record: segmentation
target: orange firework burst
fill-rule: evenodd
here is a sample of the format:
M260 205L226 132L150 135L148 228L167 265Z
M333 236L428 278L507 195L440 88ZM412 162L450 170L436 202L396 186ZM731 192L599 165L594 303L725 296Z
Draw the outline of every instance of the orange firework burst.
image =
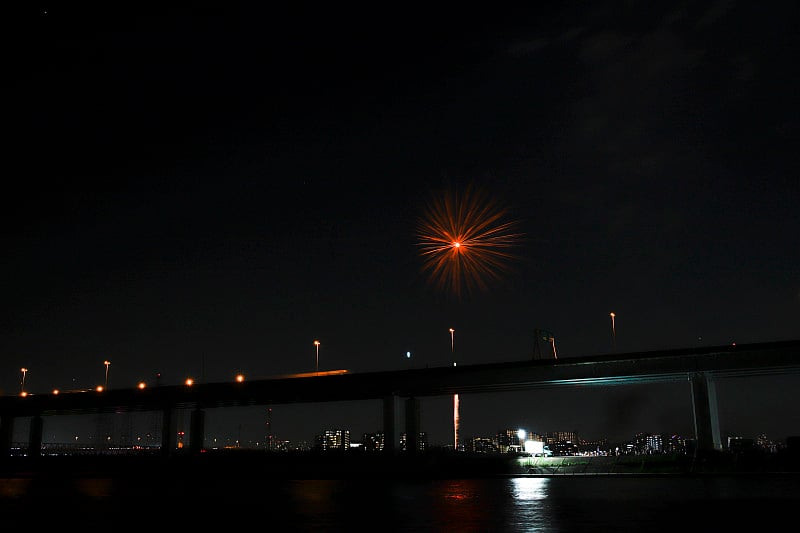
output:
M507 270L509 262L515 257L511 249L519 244L523 234L516 232L517 222L505 220L506 211L477 190L474 186L469 186L463 194L454 193L439 195L429 205L424 215L419 221L417 234L420 253L423 259L423 270L429 273L432 283L460 297L463 290L471 291L476 288L488 290L488 280L496 280Z

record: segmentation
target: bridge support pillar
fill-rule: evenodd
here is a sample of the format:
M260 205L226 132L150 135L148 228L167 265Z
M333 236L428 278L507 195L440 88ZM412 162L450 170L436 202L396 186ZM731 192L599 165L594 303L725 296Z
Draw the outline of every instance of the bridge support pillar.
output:
M177 418L175 409L167 407L162 410L161 448L161 455L165 457L171 456L174 452L177 446Z
M392 395L383 398L383 429L384 439L383 448L384 452L392 454L397 453L398 442L398 438L396 426L397 422L398 400L397 396Z
M715 384L711 373L705 372L695 372L689 374L691 388L696 446L696 452L720 451L722 447L720 436L718 411Z
M10 456L11 452L12 441L15 418L8 414L0 415L0 458Z
M416 398L412 397L405 400L405 415L406 437L406 451L411 454L416 454L419 450L420 415L420 401Z
M202 450L204 441L205 411L198 407L191 412L190 425L189 446L190 452L194 454L198 453Z
M37 457L41 455L41 451L43 432L43 419L41 415L36 415L31 418L29 434L28 456Z
M97 441L96 450L101 451L108 451L114 435L114 413L101 413L97 415L96 422Z

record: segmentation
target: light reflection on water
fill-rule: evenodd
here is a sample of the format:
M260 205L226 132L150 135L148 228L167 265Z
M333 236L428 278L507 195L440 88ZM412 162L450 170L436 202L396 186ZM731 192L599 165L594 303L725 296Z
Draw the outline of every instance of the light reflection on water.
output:
M793 517L800 499L800 477L640 478L598 477L590 478L572 477L536 477L414 480L366 479L343 480L193 479L176 480L116 479L33 480L20 478L0 479L0 513L4 525L46 526L61 527L65 521L76 527L120 525L136 517L149 517L162 526L203 527L214 521L235 519L243 523L258 523L284 531L349 531L367 527L380 531L437 532L463 531L536 531L560 533L575 531L658 531L729 527L739 530L744 524L773 524Z
M520 503L530 500L544 500L547 496L547 490L550 479L542 477L534 477L532 478L526 477L524 478L513 478L510 480L512 485L512 495L515 500Z
M554 526L550 517L551 511L548 499L550 478L514 478L510 480L511 486L511 508L506 515L506 526L516 531L550 531Z

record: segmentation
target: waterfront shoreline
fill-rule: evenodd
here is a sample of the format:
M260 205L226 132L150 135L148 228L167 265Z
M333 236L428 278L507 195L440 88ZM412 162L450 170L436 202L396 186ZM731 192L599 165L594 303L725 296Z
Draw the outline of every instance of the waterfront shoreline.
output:
M771 457L767 455L746 457L728 454L714 454L702 457L680 456L595 456L532 457L497 454L431 453L385 455L357 453L314 453L270 452L251 450L215 450L195 455L179 454L168 457L157 456L111 455L13 457L0 460L0 478L115 477L146 477L175 476L190 478L197 476L234 478L317 479L368 478L467 478L528 476L532 477L653 476L765 475L800 475L800 457L793 455Z

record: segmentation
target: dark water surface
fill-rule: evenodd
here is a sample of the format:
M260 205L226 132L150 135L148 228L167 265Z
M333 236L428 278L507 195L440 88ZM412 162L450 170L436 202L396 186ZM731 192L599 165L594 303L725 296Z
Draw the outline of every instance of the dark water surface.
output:
M578 531L714 531L724 528L793 529L800 507L800 475L751 475L682 477L660 476L606 476L512 477L469 479L332 479L266 480L217 477L149 481L143 478L32 479L21 477L0 479L0 522L5 530L12 526L36 529L47 527L69 531L90 527L159 530L164 527L197 528L202 531L256 528L277 531L525 531L567 532Z

